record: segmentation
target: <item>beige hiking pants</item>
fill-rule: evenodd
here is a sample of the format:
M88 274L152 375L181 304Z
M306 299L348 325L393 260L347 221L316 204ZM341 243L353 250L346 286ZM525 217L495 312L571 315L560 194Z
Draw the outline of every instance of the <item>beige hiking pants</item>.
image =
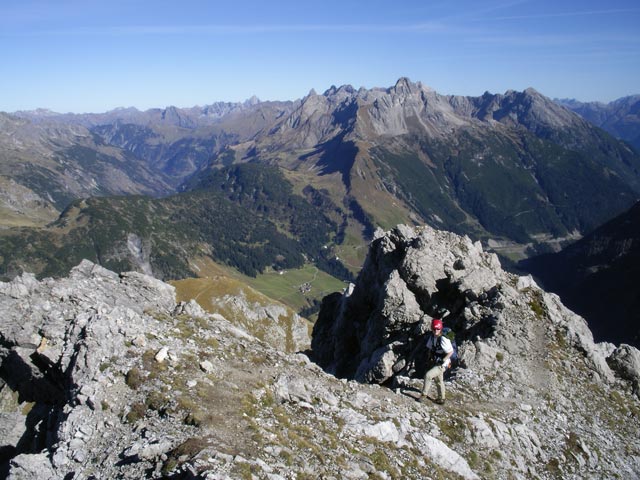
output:
M438 398L444 400L445 398L445 388L443 375L446 369L446 368L441 365L437 365L426 372L424 379L424 383L422 391L422 395L426 396L429 392L431 386L431 382L435 380L437 388L438 394Z

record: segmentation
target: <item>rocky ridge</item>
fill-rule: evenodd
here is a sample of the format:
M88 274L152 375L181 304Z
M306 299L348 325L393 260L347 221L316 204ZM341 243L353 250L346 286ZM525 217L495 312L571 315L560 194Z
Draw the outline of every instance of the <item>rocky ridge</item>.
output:
M249 109L262 102L255 96L243 102L217 102L203 106L196 106L188 108L181 108L174 106L169 106L165 108L154 108L144 111L139 110L134 107L118 108L102 113L88 113L80 114L55 112L47 109L39 109L28 111L18 111L13 114L21 118L27 118L36 123L48 122L52 120L57 122L80 125L89 128L99 125L109 124L117 121L140 125L146 125L161 122L170 126L188 128L216 123L221 117ZM273 102L285 105L289 102Z
M554 100L559 104L564 106L574 111L593 124L605 130L611 134L630 143L637 149L640 149L640 94L620 98L607 104L599 102L588 102L584 103L571 99L560 99Z
M327 182L330 175L337 176L331 184L334 204L353 206L353 218L362 218L361 211L375 224L386 228L399 222L427 223L438 228L478 238L503 241L501 251L514 258L530 256L535 250L556 249L568 239L581 235L628 207L636 200L639 183L637 154L628 145L617 141L576 114L530 88L522 92L510 91L473 97L442 95L421 83L402 78L390 88L356 89L348 85L332 87L322 94L312 92L300 101L299 106L279 117L268 135L259 135L233 148L237 158L272 163L296 172L315 172L319 177L308 181ZM581 194L587 191L603 196L599 199ZM616 207L609 201L614 198L621 201Z
M575 478L632 477L640 473L640 451L628 438L638 438L640 406L632 391L638 380L638 352L634 348L595 344L584 321L563 307L556 296L543 293L528 277L518 278L503 272L494 258L468 239L428 229L398 228L385 234L379 233L371 248L369 259L352 293L332 302L343 311L334 318L345 327L358 301L381 299L354 328L367 339L354 366L339 358L344 370L375 383L389 382L398 359L386 360L404 349L398 333L406 327L415 332L440 307L451 307L447 323L459 318L461 353L467 366L448 387L448 403L444 407L414 402L417 381L407 368L389 388L337 377L325 372L302 353L287 354L269 346L218 315L207 314L195 302L176 304L173 287L139 273L116 274L85 260L66 279L38 281L28 273L0 285L2 384L0 392L3 472L10 478L268 478L532 478ZM319 343L337 345L339 339L318 332L332 323L325 309L314 338L313 356L324 364L328 354ZM387 349L392 330L398 343ZM393 354L377 355L381 346ZM381 283L384 270L392 280ZM362 326L370 318L372 330Z
M347 134L347 139L372 141L380 136L390 137L411 134L425 135L431 138L442 138L460 128L486 128L487 126L524 127L536 134L543 134L556 128L566 130L573 128L593 129L586 121L531 88L521 92L510 90L502 94L491 94L487 92L479 97L468 97L440 94L420 82L412 82L403 76L390 88L355 89L351 86L332 87L322 94L312 92L301 100L298 107L285 116L271 133L282 133L291 130L286 138L291 142L291 136L295 130L298 141L289 144L301 147L311 147L330 140L334 136ZM307 138L310 131L314 134Z
M574 475L595 478L617 474L636 476L639 468L639 453L626 450L625 435L638 436L639 352L631 346L596 343L585 321L562 305L558 297L541 290L530 277L517 277L502 271L496 255L484 252L480 244L464 237L426 227L417 229L400 226L389 232L378 231L353 291L326 298L314 329L312 347L314 357L327 371L348 379L383 384L412 395L418 394L424 372L424 337L431 319L446 314L445 323L456 331L462 365L467 366L457 375L453 397L466 411L467 434L464 454L489 458L496 449L516 464L520 475L570 478ZM500 437L501 425L514 425L519 434ZM603 468L606 457L617 460ZM622 434L621 424L630 429ZM580 475L575 468L586 468Z
M28 137L36 132L67 136L62 150L41 138L42 156L23 146L17 151L12 138L0 138L11 166L20 155L20 165L34 164L34 171L22 172L9 166L5 173L7 178L54 204L59 211L79 196L144 193L156 195L189 189L214 172L244 162L266 164L280 168L299 193L309 186L327 196L336 207L339 223L356 234L358 242L369 241L372 224L389 228L398 223L425 223L500 245L501 253L514 260L557 247L597 226L632 205L640 191L639 158L633 149L532 89L471 97L441 95L421 83L402 78L389 88L356 89L348 85L332 87L320 95L315 92L293 102L261 102L256 99L240 104L215 104L207 107L154 109L144 112L124 108L103 114L57 115L45 112L20 112L20 117L5 115L13 136ZM36 220L43 214L19 194L11 194L11 208ZM72 186L70 190L61 189L61 180ZM42 157L46 154L52 157L45 167ZM135 180L134 184L126 183L124 177ZM69 174L60 180L59 171Z

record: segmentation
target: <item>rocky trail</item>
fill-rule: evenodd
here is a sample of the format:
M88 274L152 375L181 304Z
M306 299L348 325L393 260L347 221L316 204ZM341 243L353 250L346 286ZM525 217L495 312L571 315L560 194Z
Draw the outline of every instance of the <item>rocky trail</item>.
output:
M326 298L308 350L289 354L217 314L206 313L196 302L176 304L174 288L152 277L132 272L118 274L86 261L75 268L67 279L38 281L28 273L0 286L0 426L2 475L14 479L97 479L184 478L219 479L391 478L474 479L636 478L640 473L640 446L628 440L640 436L639 352L631 347L595 343L583 319L564 308L557 297L540 290L530 278L513 276L501 270L497 259L466 238L433 230L401 227L378 233L354 288ZM408 351L418 344L427 324L441 306L452 312L446 321L455 329L464 366L447 386L447 404L419 403L413 397L421 386L420 361L405 369Z

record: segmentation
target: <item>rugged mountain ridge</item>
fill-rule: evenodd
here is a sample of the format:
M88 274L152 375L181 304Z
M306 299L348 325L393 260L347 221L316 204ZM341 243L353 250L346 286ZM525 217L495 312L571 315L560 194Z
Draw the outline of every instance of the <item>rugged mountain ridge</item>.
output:
M581 118L532 89L521 92L508 91L503 95L486 94L478 98L441 95L420 83L401 78L392 88L356 89L350 86L332 87L320 95L312 92L306 97L266 116L262 111L258 117L269 123L212 154L208 167L218 168L231 162L257 161L273 164L296 174L296 181L329 191L334 203L350 214L353 227L372 224L390 226L400 220L420 219L441 228L520 245L521 250L537 243L552 245L590 230L631 205L640 191L640 161L638 155ZM250 108L242 114L243 122L252 123L256 115ZM227 128L224 116L217 125L221 130Z
M560 295L564 303L587 319L595 337L600 340L616 342L625 342L640 348L640 296L637 286L637 279L640 274L640 203L636 203L632 208L591 232L583 238L556 253L530 258L520 264L522 268L536 276L545 288Z
M107 144L83 126L50 121L36 123L0 112L0 177L3 186L0 207L9 219L15 218L14 222L23 224L38 223L41 218L51 221L75 199L91 196L147 194L152 195L167 194L171 189L169 180L164 174L150 169L135 158L131 153Z
M459 325L461 349L466 366L448 386L448 402L444 407L414 402L417 381L399 374L394 389L339 379L324 372L305 355L279 352L218 315L207 314L194 303L176 305L172 287L140 273L117 274L85 261L66 279L39 281L26 274L0 286L2 310L0 348L4 472L10 478L191 478L284 478L317 475L347 478L388 477L421 478L573 478L634 477L640 472L640 453L634 441L640 429L638 392L639 351L625 346L595 344L585 323L527 277L516 277L501 270L494 256L483 252L479 244L446 232L400 227L375 237L366 266L352 292L329 298L313 340L313 357L322 360L329 350L317 347L344 341L330 333L332 324L353 321L354 332L364 333L361 354L396 339L387 355L356 356L357 364L381 368L355 368L376 383L384 380L398 360L389 358L403 351L401 329L416 335L436 307L451 307L447 322ZM362 299L381 299L365 308Z
M42 110L17 112L13 114L0 113L0 152L2 163L3 197L9 197L4 206L18 217L35 218L31 223L42 224L52 221L73 200L90 196L142 194L160 196L175 192L183 181L229 145L243 141L259 132L288 106L288 102L261 102L255 98L242 103L217 103L203 107L154 109L142 112L134 108L115 110L101 114L62 114ZM20 199L20 192L25 189L38 200L38 207ZM225 118L224 131L215 126L221 118ZM46 222L37 221L44 215ZM249 109L252 115L245 115Z
M624 436L614 440L605 432L590 429L604 420L603 413L612 404L603 400L611 396L603 391L617 383L616 378L633 379L629 385L638 397L638 374L621 365L625 360L637 366L640 352L629 345L596 344L585 321L565 308L556 296L542 291L530 277L517 277L503 272L495 255L484 252L480 244L447 232L401 226L389 232L377 232L362 270L352 290L325 298L311 341L314 359L328 371L344 378L387 385L415 396L419 391L424 370L424 338L431 319L446 314L445 323L456 331L463 369L454 383L477 401L493 404L492 415L502 409L535 412L524 424L532 430L524 436L536 439L538 465L566 465L565 460L554 459L555 446L546 451L544 445L561 445L573 436L587 452L609 443L616 451L625 443ZM564 417L564 433L535 428L535 418L544 425ZM484 450L480 442L474 446L482 458L491 457L491 449ZM553 473L565 478L572 477L570 469ZM528 475L547 475L528 466ZM543 410L545 419L536 415ZM639 428L635 417L633 429Z
M628 142L636 148L636 150L640 150L640 94L631 96L623 97L609 103L593 102L581 102L570 99L558 99L556 102L574 111L590 122L615 136Z
M25 131L45 127L90 132L93 144L84 146L73 145L66 150L83 153L70 171L97 189L86 191L64 190L63 203L75 196L107 194L112 175L110 160L99 152L104 148L129 160L120 164L137 171L160 175L164 187L186 193L206 185L223 192L230 185L223 177L237 165L249 163L278 169L296 196L320 211L319 219L328 218L334 229L328 234L330 258L341 258L355 269L363 262L362 248L377 226L390 227L398 223L424 223L478 239L512 261L561 247L630 207L640 195L640 157L632 149L532 89L478 97L444 96L421 84L402 78L392 88L356 89L350 86L332 87L321 95L313 92L297 102L250 102L213 108L175 109L141 112L127 110L94 116L50 116L25 124ZM145 265L155 258L167 259L167 252L153 245L172 244L179 266L157 261L156 274L163 279L190 272L194 241L169 239L150 241L141 231L122 232L117 220L110 222L114 229L107 237L123 239L130 233L142 240ZM56 193L68 179L64 176L42 183L34 176L28 191L23 177L14 179L8 171L3 185L13 186L14 194L1 196L18 213L20 201L28 211L40 198L46 208L51 189ZM10 245L41 245L51 229L31 230L6 232L7 261L24 256L23 250L10 249ZM188 230L215 236L209 244L220 244L225 232L210 223L210 215L203 215L201 223ZM282 227L299 240L305 225L287 225L290 219L270 218L271 210L257 212L265 222ZM114 199L133 215L154 216L151 210L136 211L145 201ZM48 265L22 259L17 263L39 273ZM53 156L54 162L48 168L64 173L66 158ZM156 195L165 190L140 176L142 183ZM101 253L89 244L89 257L100 262ZM51 257L51 253L25 251L35 259ZM109 266L117 270L133 269L137 262ZM106 258L127 256L122 247L115 253L108 251ZM246 269L259 271L270 264L271 259ZM305 251L308 258L323 257L315 251ZM159 218L142 220L145 225L163 221ZM81 210L76 203L65 212ZM221 199L219 211L229 206ZM64 242L54 235L55 245ZM346 267L335 265L343 274Z
M110 112L103 115L47 116L48 121L85 123L105 142L133 153L147 166L173 178L174 184L202 171L236 162L254 161L271 163L295 174L296 181L329 191L333 202L353 216L352 225L369 227L367 221L389 227L401 220L420 219L440 228L471 234L475 237L499 239L522 246L539 242L550 244L586 232L630 206L640 191L639 156L568 110L533 90L469 97L441 95L421 83L402 78L391 88L356 89L350 86L332 87L320 95L314 92L295 102L247 102L243 104L220 104L205 108ZM415 178L429 189L429 195L411 183Z
M192 128L214 123L226 115L248 109L262 102L255 96L243 102L218 102L200 107L182 108L171 106L164 108L154 108L144 111L139 110L133 107L125 108L119 108L103 113L85 113L81 114L67 113L60 113L45 109L38 109L30 111L21 111L13 112L15 116L29 119L36 123L55 121L59 123L81 125L87 128L119 122L127 124L134 124L143 126L156 124L160 122L177 127ZM286 105L289 102L273 102Z

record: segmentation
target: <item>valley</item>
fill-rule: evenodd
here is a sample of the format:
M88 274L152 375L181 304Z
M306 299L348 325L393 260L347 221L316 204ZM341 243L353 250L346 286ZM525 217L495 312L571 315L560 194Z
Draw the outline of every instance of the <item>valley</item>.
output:
M0 480L583 480L640 479L640 411L640 37L638 0L600 2L527 0L366 2L156 1L19 1L0 2L3 71L0 81Z
M402 78L393 87L356 90L347 85L286 102L221 103L188 109L120 109L100 114L62 114L35 112L1 113L0 154L2 158L0 207L5 213L0 219L0 275L7 280L26 270L42 276L61 276L85 257L117 271L140 270L169 281L208 276L200 264L217 265L271 297L309 315L324 295L356 277L365 259L366 246L377 228L423 224L465 235L495 251L511 269L521 260L560 249L631 206L640 195L640 155L631 147L590 124L575 113L531 89L472 97L443 96L421 83ZM295 289L312 281L311 290L303 293Z

